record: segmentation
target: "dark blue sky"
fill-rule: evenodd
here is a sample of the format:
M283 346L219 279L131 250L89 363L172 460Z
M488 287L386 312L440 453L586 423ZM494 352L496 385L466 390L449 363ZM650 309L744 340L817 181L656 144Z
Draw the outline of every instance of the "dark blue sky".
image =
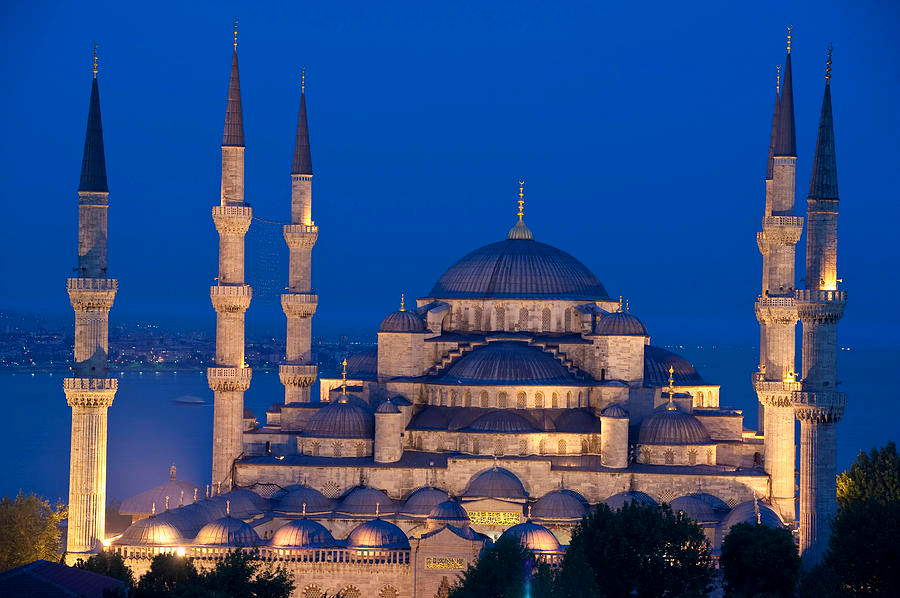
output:
M2 25L4 93L0 95L5 141L0 148L5 201L0 267L0 308L71 317L63 283L76 262L76 194L89 95L91 40L100 43L102 109L110 188L110 273L121 281L112 321L188 322L192 326L214 326L207 290L216 274L217 238L209 213L219 194L220 148L234 14L240 16L240 61L246 143L246 196L259 217L284 221L289 215L290 165L298 102L300 65L308 65L308 101L315 178L313 216L321 228L312 269L320 303L315 332L374 332L382 316L396 307L399 292L423 297L447 266L473 248L502 238L514 222L517 177L526 177L526 220L537 239L569 251L594 271L614 297L624 293L659 342L754 342L757 328L751 305L759 288L760 260L754 236L760 225L776 65L784 60L785 25L794 24L794 77L798 147L798 209L803 211L823 88L825 46L835 44L833 90L841 204L839 270L851 297L841 329L842 344L895 344L900 328L897 233L900 194L897 190L900 82L900 9L895 2L647 3L334 3L127 3L7 3ZM252 331L284 329L278 303L258 301L248 315Z

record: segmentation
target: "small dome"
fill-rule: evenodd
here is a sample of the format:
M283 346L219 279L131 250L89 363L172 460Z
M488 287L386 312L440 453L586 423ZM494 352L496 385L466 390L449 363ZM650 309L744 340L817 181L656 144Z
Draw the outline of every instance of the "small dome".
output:
M226 506L225 501L217 501L214 499L205 499L197 503L197 506L205 511L207 515L207 522L226 516Z
M478 432L503 433L519 433L536 432L534 425L521 415L509 410L504 409L490 412L477 418L474 422L464 429L465 431Z
M114 543L121 545L170 545L183 542L182 536L174 525L161 516L152 516L134 521Z
M418 315L413 312L402 310L398 310L385 317L380 326L379 332L399 332L403 333L418 332L423 332L426 330L424 321Z
M296 513L302 513L305 504L306 512L312 514L319 514L333 511L333 503L319 491L313 488L306 486L291 486L285 489L289 491L282 496L276 505L277 509L283 512Z
M375 411L376 414L399 414L400 412L399 408L389 399L383 402L379 405Z
M454 500L445 500L434 507L428 515L428 520L434 522L441 524L448 524L460 527L468 523L470 519L464 507Z
M377 348L367 350L351 355L347 360L347 374L349 379L365 379L377 375Z
M657 409L641 423L639 430L639 444L648 444L675 445L682 444L701 444L710 442L710 436L700 421L692 415L679 410L672 402Z
M199 531L195 540L196 544L208 546L251 546L260 542L260 537L250 525L239 519L231 517L223 517L207 524Z
M559 542L553 533L544 526L535 523L528 521L515 525L506 530L502 535L516 539L522 547L533 552L538 553L556 552L560 551L560 546Z
M579 519L588 513L589 507L587 501L579 494L571 490L563 489L549 492L533 504L531 512L532 518L547 519Z
M449 499L449 495L445 491L432 487L424 487L415 491L407 498L405 503L400 512L405 514L420 515L427 515L439 504Z
M648 344L644 349L644 382L646 386L664 387L668 385L669 367L673 367L673 378L675 386L689 386L706 384L697 370L684 358L674 353Z
M722 537L727 536L733 526L739 523L758 523L765 526L775 528L783 528L784 524L778 514L768 505L760 501L751 501L741 503L734 507L731 511L725 518L722 524Z
M495 341L474 350L462 356L440 377L440 383L474 385L491 385L515 383L515 385L580 385L584 383L575 377L554 355L524 342L510 341Z
M331 438L372 438L374 433L374 417L368 410L343 398L338 401L330 403L322 407L312 416L303 432L303 436Z
M515 475L506 469L494 467L475 476L470 482L464 494L466 498L484 497L497 498L525 498L526 494L522 483Z
M287 523L279 528L273 536L270 543L272 547L285 548L316 548L334 546L336 543L332 535L327 528L315 521L305 518L301 518Z
M695 521L700 522L708 522L721 520L721 516L717 514L709 504L693 495L687 495L672 500L669 504L673 512L683 511L686 516Z
M343 498L336 509L336 512L355 515L361 515L392 514L396 512L393 500L389 497L381 490L375 488L359 486L349 491Z
M386 550L395 549L409 549L410 545L407 537L401 529L392 523L380 519L376 519L364 523L356 527L347 537L347 547L353 549L382 549Z
M613 404L604 409L601 413L601 417L616 418L629 418L629 413L618 404Z
M555 427L558 432L573 433L599 433L601 430L599 421L590 409L571 409L565 411L556 421Z
M185 538L194 537L205 524L209 523L212 519L208 511L196 504L192 504L187 506L174 509L159 515L159 519L173 525L178 531L181 536Z
M593 331L593 335L604 336L650 336L644 324L635 316L626 312L614 312L602 316L596 322Z
M630 491L621 492L613 495L603 501L608 506L613 510L618 510L628 503L634 502L640 505L653 506L658 506L658 503L651 497L644 492L629 490Z
M246 518L269 510L269 501L262 497L254 491L244 488L236 488L226 493L218 496L213 501L225 506L227 500L230 505L230 515L237 518Z

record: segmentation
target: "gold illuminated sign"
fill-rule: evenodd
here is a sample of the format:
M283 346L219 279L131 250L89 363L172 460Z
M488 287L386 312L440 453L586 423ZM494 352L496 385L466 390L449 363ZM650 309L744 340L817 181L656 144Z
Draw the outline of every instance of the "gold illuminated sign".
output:
M466 569L466 559L462 558L442 557L426 557L425 568L428 569Z
M477 511L470 511L469 516L471 524L480 525L502 525L509 526L518 524L520 521L520 512Z

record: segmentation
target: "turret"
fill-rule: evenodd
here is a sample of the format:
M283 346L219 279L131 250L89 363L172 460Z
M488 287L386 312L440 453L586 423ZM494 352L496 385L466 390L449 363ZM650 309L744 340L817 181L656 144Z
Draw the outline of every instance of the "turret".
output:
M399 461L402 456L402 437L404 417L399 408L388 399L377 407L375 415L374 461L380 463L390 463Z
M414 312L405 309L405 297L401 295L400 308L384 318L378 332L378 380L382 382L398 376L418 376L424 372L424 341L428 332L424 320Z
M629 419L628 413L618 405L614 404L603 410L600 415L601 433L601 460L604 467L623 469L627 467L628 463L629 445L628 441Z

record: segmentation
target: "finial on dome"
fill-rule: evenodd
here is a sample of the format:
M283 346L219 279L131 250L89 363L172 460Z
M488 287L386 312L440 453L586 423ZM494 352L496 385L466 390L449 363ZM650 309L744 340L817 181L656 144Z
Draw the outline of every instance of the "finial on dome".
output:
M151 505L151 515L155 515L156 513L156 504L154 501Z
M233 42L234 48L236 49L238 41L238 19L239 18L235 17L234 22L234 29L233 33L234 37Z
M165 511L168 511L169 509L169 498L171 498L167 495L166 497L165 495Z
M230 501L228 498L226 501L226 516L230 516Z
M826 74L826 82L830 82L832 66L832 57L833 45L829 44L827 48Z
M788 25L787 28L787 53L790 54L791 50L792 27L792 26L793 25Z
M524 213L524 179L519 179L519 197L518 204L519 206L517 215L520 221L523 219Z
M305 76L306 66L302 66L301 71L301 94L305 94Z
M529 504L527 507L527 519L530 520L531 520L532 514L532 505Z
M380 517L380 502L376 502L376 510L375 517L378 518Z
M674 367L670 365L668 370L669 374L668 383L668 389L669 399L666 408L669 412L670 411L678 410L674 402Z
M306 518L306 513L307 503L305 502L303 503L302 504L302 517L305 518Z
M196 503L198 498L198 489L196 486L194 489L193 500L193 502Z
M776 94L777 96L780 92L780 79L781 65L779 64L780 65L776 65Z
M182 489L180 493L180 501L179 506L182 507L184 506L184 490Z
M670 389L674 387L674 368L671 364L668 370L669 376L668 381Z
M211 493L211 486L212 485L208 484L206 486L206 499L210 499Z
M94 42L93 47L93 59L92 66L93 78L96 79L98 72L98 46L96 42Z
M625 306L625 313L630 313L630 303L629 299L626 299Z
M176 468L175 463L171 465L169 473L170 477L170 481L175 481L176 479Z
M497 459L496 455L494 456L493 457L493 464L492 469L493 471L497 471L498 470L497 463Z
M343 368L342 373L342 381L341 388L342 394L346 394L347 382L346 383L347 377L347 360L345 357L342 363Z
M620 295L619 302L617 310L617 312L621 313L623 310L623 296Z
M518 179L519 187L518 211L517 213L518 219L514 227L509 232L507 238L514 240L533 240L533 235L524 223L524 179Z
M399 311L404 312L405 310L405 294L401 292L401 298L400 307Z

